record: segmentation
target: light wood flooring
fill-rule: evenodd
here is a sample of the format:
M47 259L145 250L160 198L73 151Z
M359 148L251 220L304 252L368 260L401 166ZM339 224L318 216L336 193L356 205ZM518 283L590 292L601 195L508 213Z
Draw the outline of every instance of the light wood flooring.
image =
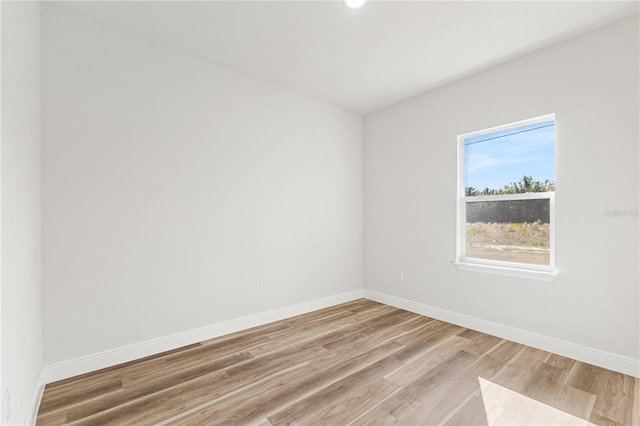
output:
M37 425L88 424L142 425L287 424L310 425L458 425L529 424L548 425L571 424L640 425L640 380L611 371L364 299L355 301L229 335L47 385L37 419Z

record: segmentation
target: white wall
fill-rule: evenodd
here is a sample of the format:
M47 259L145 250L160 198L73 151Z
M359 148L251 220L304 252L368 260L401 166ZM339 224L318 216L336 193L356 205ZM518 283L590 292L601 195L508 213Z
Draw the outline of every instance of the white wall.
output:
M366 116L364 153L365 185L365 289L556 339L639 362L640 357L638 241L638 217L606 217L605 209L635 210L639 207L638 165L639 151L639 74L638 15L526 56ZM455 259L456 201L456 135L550 113L556 113L557 129L556 217L557 221L557 268L560 275L550 283L458 270L450 263ZM396 281L397 269L405 270L405 281Z
M299 95L260 82L111 27L104 26L45 4L43 8L43 146L44 282L43 305L45 361L50 364L249 315L362 288L362 117ZM268 291L259 291L260 279L268 280Z
M43 363L41 313L41 141L40 108L41 91L40 76L41 47L40 42L40 5L35 2L11 2L3 1L1 5L2 10L1 33L2 76L1 81L2 105L1 124L1 246L1 321L2 327L1 386L3 391L11 389L9 424L25 424L30 414L29 410Z

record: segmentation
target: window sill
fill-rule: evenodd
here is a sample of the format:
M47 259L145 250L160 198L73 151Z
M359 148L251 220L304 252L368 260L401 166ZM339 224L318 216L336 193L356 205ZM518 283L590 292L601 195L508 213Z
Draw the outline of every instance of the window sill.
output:
M456 266L458 270L470 271L494 274L530 279L545 281L552 281L557 276L557 272L544 271L505 267L501 266L488 265L464 262L453 262Z

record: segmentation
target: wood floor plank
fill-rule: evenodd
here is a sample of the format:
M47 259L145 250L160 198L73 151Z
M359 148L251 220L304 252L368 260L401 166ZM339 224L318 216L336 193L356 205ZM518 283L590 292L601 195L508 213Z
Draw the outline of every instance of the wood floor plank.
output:
M102 398L92 400L86 403L74 406L67 410L67 415L68 421L72 422L92 415L95 413L111 409L121 405L123 400L130 401L162 391L163 389L179 385L196 379L204 375L221 371L227 366L236 364L239 360L248 358L245 353L238 353L229 355L223 359L218 359L212 362L198 364L194 367L183 370L179 370L170 374L159 376L152 379L132 383L129 387L125 387L120 393L112 393Z
M57 412L48 414L39 415L37 420L37 424L43 426L60 426L69 424L67 420L66 413L64 412Z
M411 359L404 363L396 370L385 376L386 379L400 386L407 386L414 382L417 378L417 372L422 375L427 374L443 362L451 358L457 353L468 346L468 340L460 338L455 335L444 340L440 346L432 346L419 356Z
M517 356L520 352L525 350L525 346L514 342L504 340L500 340L496 345L489 349L486 353L479 357L477 361L470 366L468 370L479 376L487 379L491 379L495 376L499 375L501 371L505 368L510 361Z
M359 350L360 347L359 342L352 342L344 341L342 346L334 346L323 355L317 359L313 360L309 360L309 363L319 370L324 371L328 370L335 371L342 371L345 376L347 375L345 368L349 371L354 371L367 365L372 363L371 359L380 360L379 354L384 354L384 356L395 356L399 350L404 348L404 346L394 341L389 341L370 347L365 350Z
M255 359L248 351L233 351L226 353L221 353L216 356L205 356L199 357L195 353L193 357L181 358L174 360L168 358L166 364L157 368L152 372L146 372L143 374L128 374L122 377L123 387L125 391L133 391L140 387L147 387L160 380L165 382L177 378L186 377L187 379L194 374L198 374L204 371L211 372L221 370L233 365Z
M269 421L274 425L295 423L300 424L344 424L354 420L374 405L379 402L399 388L381 377L384 373L397 367L400 362L393 357L387 357L323 388L312 395L268 417Z
M442 344L443 341L455 335L464 330L462 327L457 326L440 321L435 321L419 329L414 332L410 332L399 337L397 341L406 345L406 348L401 355L401 360L406 362Z
M323 402L320 410L315 410L315 414L305 413L298 422L299 424L332 425L347 424L356 419L397 391L398 388L394 385L383 379L378 379L372 383L365 382L347 389L340 388L334 392L335 396L330 393L327 395L331 401ZM277 425L277 421L273 424Z
M450 417L444 421L444 425L451 426L469 425L480 426L488 426L488 423L485 411L483 400L480 392L474 392L465 402L462 406L457 409Z
M477 355L483 355L489 350L497 345L502 339L479 332L474 330L467 329L458 334L459 337L469 340L469 343L466 347L465 351Z
M96 411L74 422L73 425L155 425L168 417L177 415L191 408L196 404L202 404L217 398L233 389L230 385L231 381L225 371L219 371L207 374L193 380L166 388L154 393L130 400L123 399L122 403L108 410Z
M584 419L589 419L595 400L595 395L575 388L563 385L570 371L565 368L569 363L557 362L553 365L546 362L549 358L549 353L530 347L525 347L513 360L506 365L498 376L493 378L494 382L504 387L545 404Z
M568 372L572 369L576 361L575 360L558 355L550 353L544 362L551 365L564 369Z
M608 419L620 424L631 424L632 420L633 404L640 397L634 393L635 382L633 378L614 372L610 372L604 384L604 388L597 398L593 411L595 415Z
M541 403L558 409L566 413L585 419L590 419L596 399L595 395L564 385L554 385L546 383L538 385L534 388L535 390L528 389L522 394Z
M307 342L311 339L318 336L318 330L314 328L297 328L293 330L287 330L287 333L278 335L272 338L271 336L268 342L252 347L249 350L253 356L257 356L274 352L280 349L301 343ZM334 340L341 338L343 334L337 331L331 330L321 336L328 336L329 339Z
M517 392L522 392L528 385L529 379L534 371L542 361L548 358L548 353L529 347L525 347L508 362L502 370L499 375L494 375L492 381Z
M395 396L395 394L402 390L402 388L398 388L395 392L390 393L386 398L376 405L365 411L357 418L348 423L348 426L365 425L374 425L379 426L393 425L397 424L397 418L390 413L387 409L382 406L382 403Z
M123 387L122 379L115 378L113 379L102 380L95 382L85 382L74 388L68 387L61 389L47 397L40 406L40 410L42 414L46 414L68 406L81 403L105 396L112 393L122 391Z
M176 353L167 355L164 359L169 366L184 366L192 364L194 360L205 361L209 361L226 356L232 352L242 352L249 353L252 349L269 341L267 337L262 336L241 337L214 343L205 344Z
M161 425L247 424L265 426L284 424L317 425L414 425L435 424L484 426L493 421L511 424L551 421L606 425L640 425L640 379L631 377L365 299L350 302L234 333L47 385L37 418L37 425ZM491 390L484 396L481 385Z
M278 372L282 369L290 366L293 359L297 357L312 359L312 354L320 354L326 351L320 345L314 344L296 352L291 349L285 353L271 354L251 359L247 362L233 365L223 371L224 377L220 375L215 375L208 379L208 386L215 382L215 388L205 393L202 391L203 383L191 381L198 386L194 388L182 386L182 383L176 384L168 388L179 392L164 392L153 395L143 395L120 409L112 410L102 415L92 417L99 423L116 420L121 424L135 424L152 420L149 416L139 415L153 408L149 406L156 400L160 399L164 405L164 410L160 410L162 414L161 418L153 417L153 423L205 403L209 401L218 399L226 394L232 394L253 381L260 380ZM161 407L152 407L158 410Z
M165 424L171 425L192 424L246 424L263 419L276 407L280 406L286 402L292 393L299 391L300 379L314 373L314 368L306 363L275 375L266 380L261 381L253 385L245 387L242 391L242 399L240 400L234 395L217 400L212 404L203 404L182 415L169 419Z
M468 373L467 368L476 360L477 356L459 350L456 354L440 363L436 368L420 376L412 383L404 387L402 391L397 393L393 400L388 400L385 404L393 403L396 408L390 413L398 418L399 424L440 424L454 409L458 409L464 400L479 390L476 376Z
M147 424L155 424L169 417L176 416L183 412L205 406L212 401L217 402L224 401L225 395L231 395L237 405L236 393L242 390L243 394L248 389L248 385L254 383L260 383L269 378L277 375L282 371L288 372L288 368L292 366L297 358L308 360L312 360L321 356L326 350L313 341L303 349L296 351L290 348L286 351L266 355L252 359L246 363L233 366L225 370L226 377L218 381L214 390L203 393L200 386L194 389L182 388L176 393L165 396L165 409L161 411L162 417L154 417L152 423L146 423L152 419L147 416L142 418L139 414L141 411L140 404L145 404L144 409L149 409L148 401L142 401L129 407L126 413L120 413L119 424L139 424L143 421ZM168 405L176 408L171 409Z
M332 351L342 348L348 347L350 351L365 351L383 343L389 340L395 339L398 335L403 335L421 323L420 318L415 318L415 314L410 314L405 311L398 311L395 316L386 314L373 320L366 321L366 326L349 325L339 330L344 336L324 345L328 350Z
M576 362L574 365L565 381L566 384L575 388L594 394L598 395L604 390L610 371L602 368L581 362Z
M239 404L237 398L228 398L228 408L223 404L227 401L222 401L214 407L204 406L199 407L198 412L174 419L177 424L184 422L198 424L231 421L237 424L244 424L270 415L290 404L303 399L314 390L318 390L364 367L372 364L398 351L402 346L394 342L389 342L370 351L346 360L338 364L333 363L327 364L312 362L299 369L294 370L286 377L278 375L255 385L249 385L242 393L243 399Z
M142 360L140 364L130 363L123 364L121 368L111 367L94 372L81 375L74 378L46 385L45 390L40 408L43 414L62 408L55 401L68 395L71 405L76 404L85 399L83 389L97 384L104 387L104 383L114 379L119 380L128 377L151 375L166 365L166 359L162 358Z
M518 387L522 394L545 404L581 418L587 419L590 417L596 398L596 396L588 392L564 384L566 379L567 371L561 368L544 363L537 363L536 367L532 369L531 373L524 387Z
M207 404L211 401L223 401L225 395L236 395L238 391L246 388L248 383L258 382L278 374L284 369L290 368L293 358L290 350L288 354L275 353L253 359L248 363L237 365L224 370L225 376L215 381L215 388L211 389L211 385L206 383L195 390L183 387L171 387L176 391L144 399L140 399L127 406L125 410L112 410L99 418L101 422L107 419L110 421L117 420L118 424L156 424L165 419ZM295 356L301 359L313 359L326 351L321 346L315 345L298 352ZM142 415L146 411L153 411L149 405L160 398L165 408L155 407L162 415L152 417ZM114 418L115 411L119 417ZM233 402L237 405L237 398Z

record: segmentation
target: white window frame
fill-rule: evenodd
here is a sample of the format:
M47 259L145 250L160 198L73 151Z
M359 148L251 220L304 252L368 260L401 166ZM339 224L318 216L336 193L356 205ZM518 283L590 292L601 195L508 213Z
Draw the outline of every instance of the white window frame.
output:
M550 281L557 275L555 264L555 192L542 192L518 194L475 196L467 197L465 191L465 141L469 138L549 121L555 121L555 114L551 114L460 135L457 140L458 144L457 149L458 162L457 169L458 175L457 202L457 230L456 265L459 270L493 273L495 274ZM530 200L533 199L549 199L550 227L550 265L540 265L472 258L466 256L466 205L470 202L504 201L517 200Z

